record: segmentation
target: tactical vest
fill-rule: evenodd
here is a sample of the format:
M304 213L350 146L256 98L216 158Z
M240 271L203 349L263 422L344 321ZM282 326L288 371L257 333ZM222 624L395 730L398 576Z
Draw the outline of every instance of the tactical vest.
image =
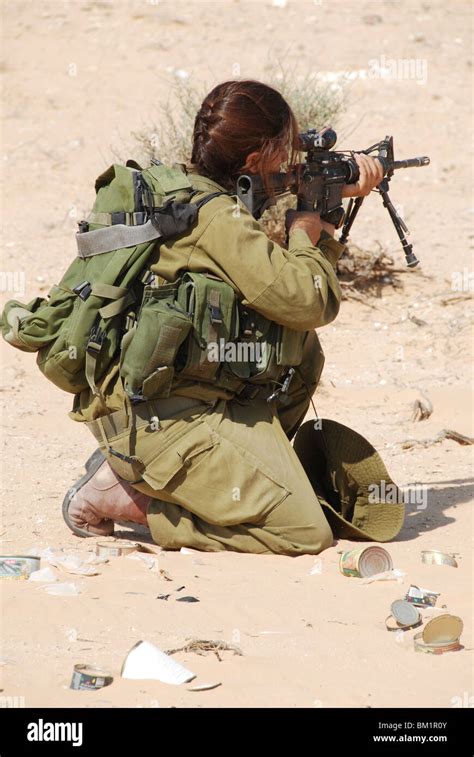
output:
M243 306L231 286L209 273L195 273L187 271L176 282L160 284L151 278L145 288L140 310L135 324L124 336L121 347L120 372L125 390L132 401L169 397L175 377L209 384L238 394L248 385L274 384L277 390L288 368L301 364L305 332L297 331L281 326L255 311Z

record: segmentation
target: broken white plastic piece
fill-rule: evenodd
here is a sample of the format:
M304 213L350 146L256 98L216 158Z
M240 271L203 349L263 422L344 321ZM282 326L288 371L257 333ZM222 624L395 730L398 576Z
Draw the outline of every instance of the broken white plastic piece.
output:
M121 674L123 678L143 680L148 679L160 680L165 683L177 685L191 681L197 676L148 641L139 641L129 652L123 664Z
M62 596L74 596L80 594L80 590L75 583L57 583L53 585L47 585L43 587L45 592L51 595Z
M49 567L45 567L31 573L28 579L30 581L37 582L50 583L57 582L57 578Z
M386 581L395 580L399 583L402 583L403 577L407 574L403 571L395 568L394 569L375 574L364 578L359 582L362 584L368 584L377 581Z

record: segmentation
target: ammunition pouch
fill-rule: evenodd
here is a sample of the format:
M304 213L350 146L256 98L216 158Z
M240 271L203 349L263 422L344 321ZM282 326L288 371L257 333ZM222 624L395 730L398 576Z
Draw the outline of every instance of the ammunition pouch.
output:
M262 385L278 384L286 368L301 364L303 353L303 344L306 332L295 331L271 321L261 314L242 305L232 287L220 279L208 273L195 273L187 271L177 281L159 286L145 286L143 298L137 321L122 338L120 371L125 390L132 401L147 400L169 397L174 378L207 383L233 392L244 398L252 398Z

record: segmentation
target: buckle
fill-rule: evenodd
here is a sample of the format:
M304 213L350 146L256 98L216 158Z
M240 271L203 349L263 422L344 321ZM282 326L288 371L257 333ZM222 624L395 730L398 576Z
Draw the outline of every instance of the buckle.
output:
M92 328L89 336L89 340L86 347L86 351L91 355L95 355L99 353L105 340L106 332L102 330L97 326Z
M208 303L208 306L210 310L210 315L211 323L214 324L222 324L223 320L222 313L219 307L211 304L212 303Z
M89 297L92 291L92 286L88 281L84 281L74 287L72 291L80 297L84 302Z
M279 382L273 382L278 386L267 398L267 402L269 403L275 400L279 400L284 405L289 402L288 391L290 384L296 372L294 368L290 367L287 372L282 384Z
M121 224L126 224L127 220L125 211L118 211L116 212L112 212L111 215L111 223L112 225Z
M141 283L146 286L148 286L154 283L155 279L155 275L150 269L146 269L145 271L140 278Z
M264 387L264 385L259 385L245 384L244 388L239 392L238 391L238 396L243 399L252 400L256 398Z

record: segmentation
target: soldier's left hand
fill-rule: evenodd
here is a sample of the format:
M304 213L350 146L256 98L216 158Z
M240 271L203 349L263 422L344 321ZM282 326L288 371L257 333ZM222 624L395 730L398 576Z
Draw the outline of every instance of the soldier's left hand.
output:
M360 174L359 179L356 183L344 185L342 192L342 197L365 197L383 180L383 169L379 160L363 153L355 153L354 158L358 165Z

